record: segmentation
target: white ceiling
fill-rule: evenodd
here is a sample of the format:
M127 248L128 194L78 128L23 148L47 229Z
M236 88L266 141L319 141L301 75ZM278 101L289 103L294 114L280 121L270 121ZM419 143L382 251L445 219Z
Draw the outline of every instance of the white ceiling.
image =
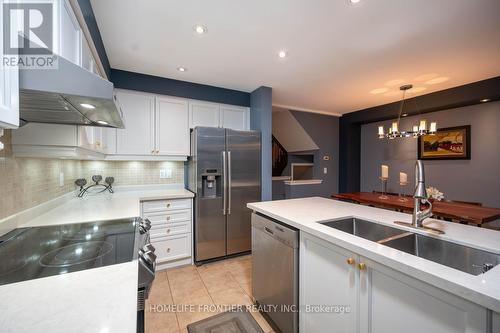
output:
M403 83L410 83L422 90L412 95L420 95L500 75L500 0L363 0L354 6L346 0L258 0L246 1L224 0L91 0L92 4L110 62L114 68L251 92L262 84L273 88L273 104L340 114L395 101L401 98L397 87ZM203 24L209 29L206 35L197 35L193 30L194 24ZM284 59L277 58L279 49L286 49L289 55ZM445 77L445 82L426 84L427 80ZM180 66L188 67L188 71L183 73L176 70ZM373 94L369 91L380 88L383 93Z

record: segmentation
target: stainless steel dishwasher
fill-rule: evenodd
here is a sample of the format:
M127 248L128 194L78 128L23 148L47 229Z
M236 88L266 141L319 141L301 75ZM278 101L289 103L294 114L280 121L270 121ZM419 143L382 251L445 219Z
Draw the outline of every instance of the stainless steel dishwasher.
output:
M264 309L267 315L279 329L282 333L298 333L298 257L299 231L258 214L252 213L252 257L253 267L252 271L253 291L253 296L256 302Z

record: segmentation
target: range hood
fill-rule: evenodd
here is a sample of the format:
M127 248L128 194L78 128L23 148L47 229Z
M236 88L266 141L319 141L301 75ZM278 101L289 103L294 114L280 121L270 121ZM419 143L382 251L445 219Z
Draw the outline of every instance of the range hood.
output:
M21 123L31 122L63 124L124 128L121 111L113 93L114 84L86 70L59 56L57 69L19 69L19 84L20 92L19 96L20 114Z

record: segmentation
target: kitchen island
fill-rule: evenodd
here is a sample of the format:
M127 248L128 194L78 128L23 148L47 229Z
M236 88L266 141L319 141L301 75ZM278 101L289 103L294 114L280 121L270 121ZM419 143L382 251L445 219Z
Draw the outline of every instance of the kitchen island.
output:
M322 198L310 198L253 203L247 206L257 213L300 230L299 287L299 299L301 310L299 319L300 331L309 333L322 332L335 328L340 332L499 332L500 292L500 264L483 274L473 275L339 230L321 222L353 217L381 225L399 229L403 232L415 233L487 251L496 254L500 254L500 236L497 231L486 230L439 220L427 219L424 225L442 230L446 234L438 235L394 224L394 221L411 222L411 215ZM349 309L340 313L314 312L313 306L322 306Z

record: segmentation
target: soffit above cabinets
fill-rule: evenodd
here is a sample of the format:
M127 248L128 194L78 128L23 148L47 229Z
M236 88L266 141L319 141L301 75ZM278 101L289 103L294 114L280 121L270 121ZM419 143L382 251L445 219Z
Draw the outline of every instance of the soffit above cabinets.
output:
M433 1L411 0L400 1L384 0L362 0L357 4L350 4L348 0L319 0L314 2L281 0L269 1L259 0L236 3L232 0L208 1L173 1L153 0L146 3L130 0L91 0L92 5L107 53L113 68L250 92L262 85L273 87L273 104L292 106L296 109L321 111L342 114L400 100L399 85L411 82L422 91L415 90L412 97L490 78L500 75L500 43L496 42L500 37L500 0L447 0ZM196 34L193 28L197 23L207 27L208 33L201 35ZM286 48L287 56L281 60L277 53ZM189 69L183 73L176 69L181 66Z

